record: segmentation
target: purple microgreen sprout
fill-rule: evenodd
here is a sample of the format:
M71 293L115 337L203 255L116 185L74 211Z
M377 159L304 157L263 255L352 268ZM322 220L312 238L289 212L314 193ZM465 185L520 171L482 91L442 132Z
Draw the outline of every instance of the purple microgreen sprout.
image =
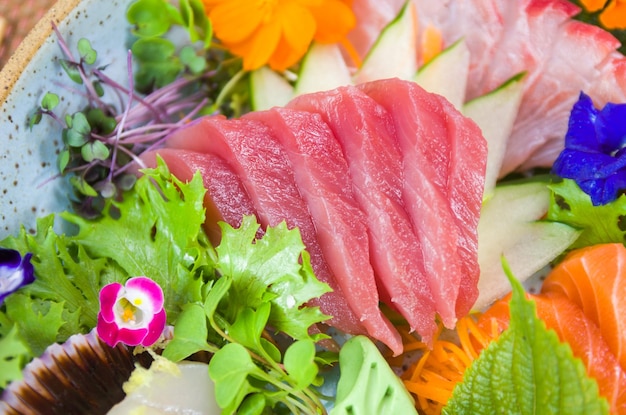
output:
M130 51L127 58L128 87L123 86L105 75L104 68L94 67L99 57L87 39L79 39L77 47L79 58L75 57L58 30L54 25L60 48L65 58L59 62L71 80L83 87L80 91L72 87L62 86L74 95L85 97L87 101L86 109L60 117L53 112L59 102L59 96L49 92L43 97L40 107L30 119L31 127L39 123L44 115L52 117L63 130L63 141L65 146L59 153L57 161L59 175L72 174L70 181L77 193L79 200L75 207L86 216L98 216L102 199L119 197L134 182L127 178L129 169L133 164L144 168L140 156L143 152L161 147L169 135L185 125L199 114L216 112L216 106L208 107L206 80L215 75L217 71L205 71L200 74L182 75L169 84L144 96L135 92L132 68L133 55ZM185 59L199 69L202 58L198 56L194 59L190 50L185 49ZM107 103L102 99L109 92L116 98L117 103Z
M17 250L0 248L0 305L2 305L5 298L19 289L24 286L34 282L34 271L33 266L30 261L33 254L28 253L22 257Z

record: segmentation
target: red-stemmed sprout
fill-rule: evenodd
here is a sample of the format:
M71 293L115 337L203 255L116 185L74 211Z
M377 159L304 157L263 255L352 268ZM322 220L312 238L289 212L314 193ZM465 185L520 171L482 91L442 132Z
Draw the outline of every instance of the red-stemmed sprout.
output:
M47 93L38 109L31 119L31 127L39 123L43 115L52 117L63 129L63 141L65 145L58 158L59 175L72 174L71 182L77 190L79 201L75 206L77 211L86 216L97 216L104 199L117 197L134 185L134 176L127 173L132 164L143 168L140 156L143 152L160 147L171 133L184 126L200 113L210 112L206 81L217 72L205 71L200 74L183 74L171 83L144 96L135 91L132 68L132 53L128 51L127 62L128 87L123 86L106 75L103 68L93 68L98 55L85 38L78 41L79 60L75 58L55 25L53 27L65 59L58 60L68 76L77 84L82 85L83 89L60 85L73 95L83 97L88 101L85 109L61 118L53 112L59 101L57 94ZM117 97L117 104L107 103L102 99L107 91Z

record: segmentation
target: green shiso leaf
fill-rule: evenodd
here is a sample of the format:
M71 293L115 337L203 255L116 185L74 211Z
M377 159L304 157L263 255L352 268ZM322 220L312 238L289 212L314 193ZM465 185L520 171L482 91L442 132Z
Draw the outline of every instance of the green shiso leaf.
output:
M573 356L570 346L560 342L555 332L547 329L542 321L536 315L534 302L527 300L522 286L511 274L506 264L505 270L513 287L513 294L510 304L511 318L509 328L495 341L490 344L466 371L463 382L456 386L443 414L543 414L608 414L608 403L598 395L598 387L595 381L587 377L584 366L581 361Z
M553 193L547 219L560 222L582 230L581 234L574 244L569 248L573 249L604 243L626 243L626 195L622 195L611 203L600 206L593 206L590 197L579 188L574 180L565 179L558 183L554 183L549 186Z
M330 415L400 414L406 415L417 414L412 397L371 340L363 336L356 336L347 341L341 349L339 359L341 373L337 389L335 407L330 411Z

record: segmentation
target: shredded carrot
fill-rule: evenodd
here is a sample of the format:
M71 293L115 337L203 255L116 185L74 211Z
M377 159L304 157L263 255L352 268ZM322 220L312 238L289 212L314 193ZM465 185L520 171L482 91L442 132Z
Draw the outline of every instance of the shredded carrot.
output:
M345 37L338 42L343 46L345 51L352 61L356 68L360 68L362 65L362 60L353 44Z
M475 316L469 315L458 321L455 332L458 343L450 336L442 336L442 329L441 325L436 334L431 348L406 332L402 334L407 349L424 351L421 357L404 372L401 377L408 391L414 395L417 409L422 413L429 414L440 414L443 407L451 396L454 388L463 378L465 371L478 356L481 351L494 339L498 337L501 331L496 320L483 327L476 324Z
M424 31L421 38L421 51L420 55L422 60L422 65L427 63L431 60L438 54L442 51L443 45L443 39L441 33L438 29L433 26L428 25Z

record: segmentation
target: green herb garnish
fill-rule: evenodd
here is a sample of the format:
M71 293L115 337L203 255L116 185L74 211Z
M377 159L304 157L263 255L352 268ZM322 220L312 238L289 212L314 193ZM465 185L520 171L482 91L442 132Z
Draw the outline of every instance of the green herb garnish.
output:
M534 302L526 299L522 285L513 276L505 262L505 271L513 287L513 294L510 304L511 319L509 327L483 351L466 372L462 382L455 387L451 398L442 413L447 415L456 414L571 414L608 414L608 402L599 396L597 382L587 377L583 363L578 359L574 358L570 346L560 342L555 332L547 329L542 321L536 315Z
M580 235L570 249L574 249L604 243L626 243L626 195L621 195L614 201L604 205L594 206L589 196L581 190L573 180L566 179L549 185L552 192L550 208L546 219L567 224L582 231Z

